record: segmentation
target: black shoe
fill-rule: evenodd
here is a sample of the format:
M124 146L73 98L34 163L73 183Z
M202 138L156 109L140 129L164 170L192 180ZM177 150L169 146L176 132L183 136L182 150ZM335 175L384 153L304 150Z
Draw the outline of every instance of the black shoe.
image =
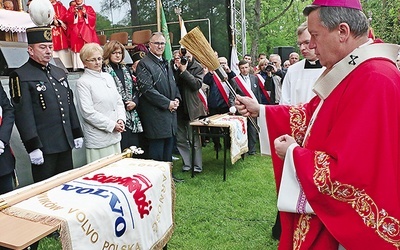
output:
M275 223L273 227L272 228L272 237L277 240L280 240L281 232L282 231L281 228L280 215L278 210Z
M179 183L184 182L184 179L182 179L178 178L173 175L172 174L172 178L175 183Z

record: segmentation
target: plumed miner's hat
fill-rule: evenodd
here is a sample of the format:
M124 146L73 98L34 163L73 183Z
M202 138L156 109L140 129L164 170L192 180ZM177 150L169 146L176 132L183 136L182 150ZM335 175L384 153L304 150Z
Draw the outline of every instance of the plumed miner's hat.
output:
M303 14L307 16L313 10L319 7L340 7L356 9L361 11L362 10L362 6L361 5L360 0L314 0L312 4L305 7L304 11L303 9Z
M28 44L42 43L47 42L52 42L52 36L51 27L48 25L53 21L54 13L54 9L50 1L46 0L34 0L29 6L29 13L33 23L39 27L34 27L26 29Z

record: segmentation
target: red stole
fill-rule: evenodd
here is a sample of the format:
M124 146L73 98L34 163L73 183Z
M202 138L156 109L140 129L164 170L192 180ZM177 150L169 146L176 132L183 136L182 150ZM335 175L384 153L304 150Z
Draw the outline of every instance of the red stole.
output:
M215 72L213 75L212 73L213 78L220 93L227 105L229 106L229 98L227 93L229 93L229 89L227 92L226 90L227 86L223 86L223 84L221 80Z
M260 74L256 74L256 75L258 79L258 83L263 95L264 95L268 102L268 103L272 103L270 97L270 96L266 89L265 88L265 80Z

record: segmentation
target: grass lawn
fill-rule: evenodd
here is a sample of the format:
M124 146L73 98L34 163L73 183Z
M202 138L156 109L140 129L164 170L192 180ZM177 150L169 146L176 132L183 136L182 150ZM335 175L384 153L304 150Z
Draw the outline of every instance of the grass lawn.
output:
M269 250L277 249L277 241L271 238L271 229L274 223L276 214L276 194L271 161L270 157L260 155L248 156L232 165L228 153L227 180L223 182L223 151L219 152L219 160L216 156L211 142L208 146L203 148L203 172L192 178L190 172L181 173L182 161L175 161L173 171L176 177L185 179L185 182L176 184L175 229L172 237L168 244L168 250L201 250L205 249L216 250ZM60 245L50 239L41 240L39 248L43 250L61 249Z

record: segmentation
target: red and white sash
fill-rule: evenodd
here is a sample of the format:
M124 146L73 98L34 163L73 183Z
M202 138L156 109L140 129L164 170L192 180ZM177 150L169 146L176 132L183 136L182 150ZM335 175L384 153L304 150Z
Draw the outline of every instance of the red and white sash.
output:
M244 81L244 79L240 76L235 76L234 79L238 86L245 95L254 99L257 100L257 99L254 94L252 90L251 91L251 87L249 88Z
M200 88L198 91L198 95L200 99L203 104L206 111L208 111L208 106L207 97L203 90Z
M270 92L265 89L265 80L260 74L256 74L256 75L258 78L258 83L263 95L264 95L268 102L269 103L271 103Z
M213 76L213 78L216 84L218 89L226 103L229 107L229 89L226 83L221 81L221 80L218 76L218 75L214 73Z

